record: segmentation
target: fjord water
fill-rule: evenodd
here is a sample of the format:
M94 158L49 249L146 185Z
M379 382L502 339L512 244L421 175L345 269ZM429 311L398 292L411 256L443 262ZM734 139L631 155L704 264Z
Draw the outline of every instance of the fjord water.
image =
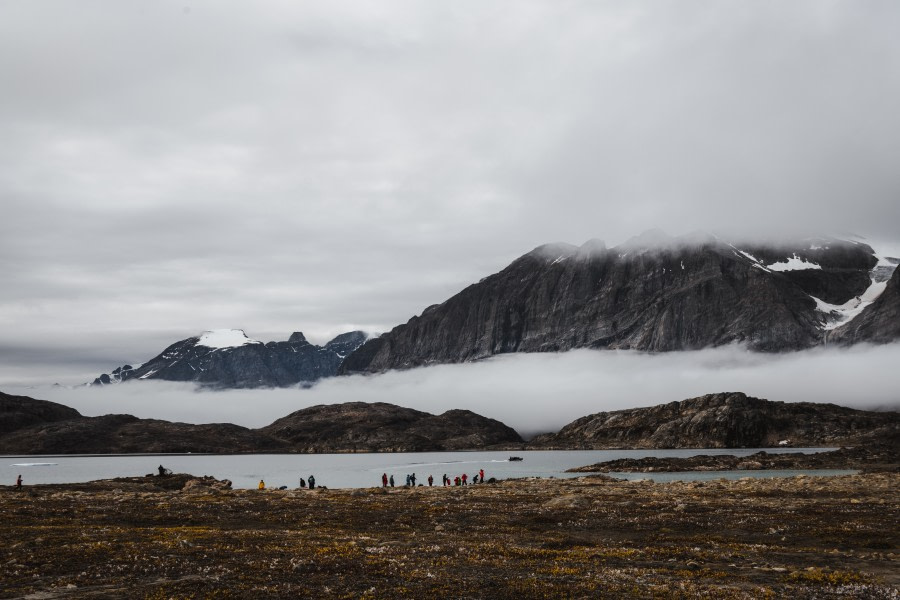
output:
M775 449L760 449L595 450L591 451L436 452L426 453L201 455L166 455L10 456L0 457L0 483L12 486L18 474L22 474L25 484L73 483L112 478L155 474L160 464L172 471L232 480L234 488L255 488L261 478L270 487L298 488L299 479L314 475L317 484L331 488L379 487L382 473L393 475L397 486L403 485L407 474L415 473L418 483L427 484L427 476L432 475L439 486L443 474L453 477L467 473L470 479L482 468L487 478L505 479L527 477L576 477L584 474L566 473L566 469L622 458L663 457L686 457L704 454L745 456L764 450L771 453L816 452L833 450L829 448L803 448ZM854 471L750 471L632 474L622 476L631 479L651 478L655 480L735 478L749 476L786 476L800 474L846 474ZM511 455L522 457L522 461L508 461Z

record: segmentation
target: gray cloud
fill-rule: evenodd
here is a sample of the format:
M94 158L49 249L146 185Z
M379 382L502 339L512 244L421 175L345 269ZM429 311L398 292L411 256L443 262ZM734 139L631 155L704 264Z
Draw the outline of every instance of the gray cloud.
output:
M721 391L741 391L754 396L782 402L828 402L858 408L900 410L900 376L895 367L900 359L900 344L882 346L859 346L848 350L828 348L778 355L752 353L738 346L681 353L645 354L636 352L581 350L558 354L509 354L472 364L439 366L368 376L339 377L323 381L309 389L239 390L220 392L197 392L193 385L152 381L97 388L43 388L19 391L77 408L85 415L94 416L114 412L186 422L232 422L257 428L299 409L314 405L354 401L387 402L435 413L461 407L502 421L526 435L557 429L576 418L599 411L653 405Z
M292 4L220 2L170 3L4 3L0 9L0 206L0 274L0 364L0 385L38 380L76 383L123 362L146 360L168 343L214 327L242 327L258 339L283 339L300 328L318 342L349 328L386 330L543 243L604 238L611 246L654 226L679 234L700 229L745 237L850 231L884 242L898 242L900 138L895 107L900 103L900 7L894 2L757 2L739 7L690 0L668 5L651 3L411 2L308 2ZM96 365L58 363L59 347L98 357ZM22 366L24 353L45 347L46 356Z

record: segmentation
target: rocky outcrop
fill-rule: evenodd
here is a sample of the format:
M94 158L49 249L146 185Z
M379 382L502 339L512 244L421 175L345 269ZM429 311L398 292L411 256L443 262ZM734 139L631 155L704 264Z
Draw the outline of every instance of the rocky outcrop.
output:
M877 263L872 249L864 244L834 240L806 240L803 244L737 247L711 236L670 239L654 233L608 250L602 242L592 241L580 247L563 244L541 246L494 274L376 339L369 341L344 360L340 373L371 372L439 363L471 361L502 353L559 351L577 348L635 349L654 352L685 350L740 342L759 351L780 351L806 348L823 343L825 321L821 302L843 303L863 293L871 282L870 273Z
M360 402L307 408L291 414L262 429L251 429L227 423L202 424L198 425L140 418L123 414L87 417L63 405L21 396L9 396L2 394L0 400L0 454L114 454L137 453L253 453L425 451L481 449L497 443L523 442L516 432L498 421L463 410L453 410L436 415L384 403L368 404Z
M888 343L900 339L900 269L895 269L892 276L887 282L884 292L871 304L865 308L858 316L848 323L830 332L827 338L827 342L847 345L861 342L882 343Z
M771 453L763 451L747 456L721 455L701 455L689 457L646 457L638 459L627 458L612 460L566 470L570 472L589 473L640 472L644 473L751 470L781 470L856 469L866 472L900 472L900 446L895 438L855 447L814 453Z
M340 404L315 406L295 412L259 430L273 437L289 441L293 447L303 452L403 452L437 450L458 450L482 448L495 444L523 441L516 432L502 423L465 410L451 410L439 415L435 415L386 403L373 403L352 402Z
M895 437L900 426L900 413L862 411L830 404L776 402L755 398L738 392L713 394L652 407L603 412L583 417L565 426L557 433L538 436L529 443L529 448L570 449L649 448L725 448L795 446L802 447L850 445Z
M345 356L360 346L366 339L366 333L358 331L341 334L323 346L311 344L300 331L293 333L287 342L260 342L250 339L240 330L217 330L176 342L148 362L136 367L126 365L95 379L92 385L102 385L127 381L158 380L192 382L211 387L224 388L281 387L310 383L335 375Z

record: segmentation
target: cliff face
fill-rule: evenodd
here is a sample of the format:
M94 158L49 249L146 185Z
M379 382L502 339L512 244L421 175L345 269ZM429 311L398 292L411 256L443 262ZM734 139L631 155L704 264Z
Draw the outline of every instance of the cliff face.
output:
M349 402L341 404L316 406L295 412L260 430L270 436L289 441L292 446L303 452L331 452L354 451L376 452L387 451L396 452L473 449L501 443L522 443L521 438L514 430L499 422L464 410L453 410L437 415L384 403Z
M576 348L607 348L655 351L685 350L741 342L755 350L778 351L808 348L823 342L825 320L815 293L841 304L863 293L870 283L869 272L878 262L869 246L831 239L826 247L811 242L792 246L738 248L712 237L674 240L635 240L608 251L601 242L590 242L580 247L558 244L539 247L503 269L378 338L367 342L343 362L340 373L373 372L438 363L470 361L502 353L558 351Z
M886 439L895 435L900 427L900 413L861 411L829 404L775 402L749 397L742 393L719 393L653 407L599 413L580 418L561 429L558 433L539 436L530 441L530 448L574 448L593 449L616 448L714 448L773 447L785 440L792 446L827 446L853 444L868 439Z

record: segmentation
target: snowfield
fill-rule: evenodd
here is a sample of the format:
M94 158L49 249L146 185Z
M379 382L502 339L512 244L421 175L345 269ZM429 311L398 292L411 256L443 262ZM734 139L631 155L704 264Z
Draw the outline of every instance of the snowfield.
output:
M250 344L261 344L262 342L248 338L242 329L219 329L204 332L198 339L197 345L217 349L232 348Z

